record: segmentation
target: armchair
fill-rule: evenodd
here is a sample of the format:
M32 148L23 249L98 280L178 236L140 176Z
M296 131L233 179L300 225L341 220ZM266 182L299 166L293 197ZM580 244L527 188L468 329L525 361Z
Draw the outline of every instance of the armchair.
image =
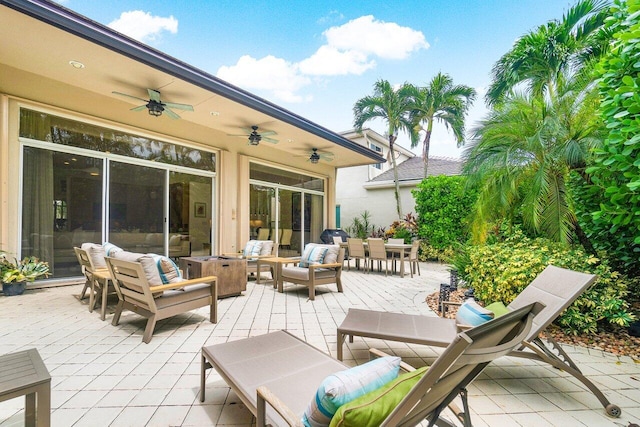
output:
M315 300L315 287L319 285L336 284L338 292L343 292L341 280L341 275L345 250L337 245L318 244L310 243L306 245L304 253L301 258L292 258L290 262L284 262L279 266L280 270L277 275L278 292L283 292L283 283L286 282L305 286L309 288L309 300ZM320 257L320 253L324 254Z

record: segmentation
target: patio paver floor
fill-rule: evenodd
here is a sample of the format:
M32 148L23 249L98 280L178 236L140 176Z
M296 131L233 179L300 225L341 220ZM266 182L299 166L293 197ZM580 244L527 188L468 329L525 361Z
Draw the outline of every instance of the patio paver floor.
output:
M219 324L209 324L207 307L159 322L150 345L140 341L146 320L130 312L124 312L118 327L110 325L114 305L110 304L106 321L101 321L98 312L88 313L87 300L77 301L82 285L31 290L18 297L0 297L0 355L36 347L52 376L52 426L253 426L254 421L250 413L213 369L207 377L207 402L199 403L200 350L203 346L285 329L336 357L336 329L350 307L384 310L414 314L433 315L424 298L450 279L445 265L421 262L421 276L385 276L379 273L366 274L353 270L343 272L344 293L336 293L335 286L319 287L315 301L308 301L306 288L285 285L285 294L274 292L270 282L258 284L251 280L242 296L219 300ZM619 357L597 350L564 346L588 376L601 387L610 400L622 408L622 418L608 419L597 399L575 379L546 365L522 359L505 357L491 364L469 389L473 426L530 426L593 427L624 426L640 420L640 364L628 357ZM442 349L356 337L354 343L345 347L345 362L351 366L368 361L368 347L374 347L398 355L415 367L431 363ZM0 403L0 426L22 426L24 422L23 398Z

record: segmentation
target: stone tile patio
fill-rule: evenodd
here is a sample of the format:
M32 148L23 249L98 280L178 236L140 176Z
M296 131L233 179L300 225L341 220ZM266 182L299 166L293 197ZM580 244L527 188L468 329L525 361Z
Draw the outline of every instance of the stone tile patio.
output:
M352 270L343 272L345 293L336 293L334 287L321 287L315 301L308 301L306 288L285 285L285 294L275 292L270 283L255 284L252 280L243 296L219 300L219 324L209 324L207 308L201 309L160 322L150 344L140 342L145 321L133 313L124 313L118 328L111 325L111 315L102 323L97 312L89 313L86 300L78 301L81 285L28 291L20 297L0 297L0 354L36 347L52 375L52 426L252 426L254 421L250 413L213 370L207 378L207 401L201 405L198 397L201 346L285 329L334 356L336 352L336 329L350 307L377 309L416 314L433 315L424 298L449 279L446 266L422 262L422 275L403 278L376 273L366 274ZM640 364L627 357L618 357L601 351L564 346L589 378L601 387L610 400L622 408L622 418L609 419L596 398L575 379L546 365L527 360L505 357L492 364L469 388L473 426L554 426L571 427L626 426L640 421ZM367 348L374 346L397 355L416 367L431 363L441 349L369 339L356 338L345 350L345 362L354 366L368 360ZM0 403L0 426L22 426L24 422L23 398Z

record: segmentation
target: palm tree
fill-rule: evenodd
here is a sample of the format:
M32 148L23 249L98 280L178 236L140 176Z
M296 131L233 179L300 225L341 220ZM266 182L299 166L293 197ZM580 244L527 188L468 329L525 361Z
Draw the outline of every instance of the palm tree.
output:
M416 87L412 85L407 86L413 102L411 115L413 123L426 132L423 143L424 178L427 178L430 142L434 123L436 121L444 124L447 128L452 130L459 147L464 140L465 132L465 116L476 96L476 92L473 88L463 85L454 85L451 77L447 74L438 73L429 83L427 87ZM416 146L418 141L412 147Z
M464 173L469 176L471 185L479 185L480 192L475 209L473 231L477 240L483 240L487 225L493 220L504 218L512 220L520 215L525 226L537 234L561 242L569 242L574 231L582 244L589 252L593 252L592 248L577 222L567 185L570 171L577 171L584 177L587 156L591 148L601 143L603 136L602 128L595 113L598 103L597 91L586 92L569 91L559 94L554 101L539 96L523 95L511 95L474 129L474 138L464 153Z
M374 85L374 94L357 100L353 108L354 116L354 126L357 132L362 132L363 125L370 120L380 119L386 121L391 162L394 174L395 194L398 218L402 219L402 211L394 145L400 130L407 132L410 137L412 145L417 141L418 135L413 126L409 116L411 108L411 99L407 93L407 85L405 84L396 91L387 80L378 80Z
M487 104L494 105L501 102L513 88L520 84L525 84L529 93L536 95L556 96L561 86L565 86L572 81L584 81L584 77L591 71L591 64L607 51L610 35L603 27L610 2L606 0L579 0L563 17L561 21L553 20L518 39L511 50L501 57L492 69L492 82L486 96Z

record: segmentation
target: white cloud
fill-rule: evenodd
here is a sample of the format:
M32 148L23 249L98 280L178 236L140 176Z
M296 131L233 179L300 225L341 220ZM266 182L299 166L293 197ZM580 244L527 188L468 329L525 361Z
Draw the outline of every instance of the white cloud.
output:
M336 10L331 10L327 15L322 17L317 20L317 23L321 25L331 22L339 21L343 19L344 19L344 15L338 11Z
M296 94L297 91L311 83L309 78L304 76L299 73L297 65L271 55L265 57L260 59L256 59L248 55L244 55L238 61L236 65L230 66L223 66L218 70L217 77L244 88L270 91L278 98L287 102L301 102L306 99Z
M329 45L337 49L346 51L353 50L387 59L405 59L414 51L429 47L422 32L414 30L408 27L403 27L395 23L388 23L376 20L371 14L350 21L343 25L330 28L324 32L326 38Z
M137 40L144 42L148 42L156 40L163 31L168 31L173 34L176 34L178 30L178 20L171 16L167 18L158 16L152 16L150 12L146 12L139 10L122 12L119 18L108 24L111 28Z
M331 46L325 45L319 48L312 56L304 60L299 63L299 68L302 73L310 75L323 75L327 76L336 75L344 75L351 74L360 75L369 69L375 67L375 61L371 60L362 52L351 50L345 51L341 51Z
M378 21L372 16L368 15L350 21L340 26L331 27L322 34L326 37L326 43L310 56L296 64L270 55L260 59L245 55L239 59L235 66L221 66L216 76L246 89L257 89L271 92L278 99L288 102L301 102L309 99L296 94L299 90L312 83L310 76L360 75L376 66L375 57L393 60L402 60L407 58L412 52L429 47L422 32L393 23Z

